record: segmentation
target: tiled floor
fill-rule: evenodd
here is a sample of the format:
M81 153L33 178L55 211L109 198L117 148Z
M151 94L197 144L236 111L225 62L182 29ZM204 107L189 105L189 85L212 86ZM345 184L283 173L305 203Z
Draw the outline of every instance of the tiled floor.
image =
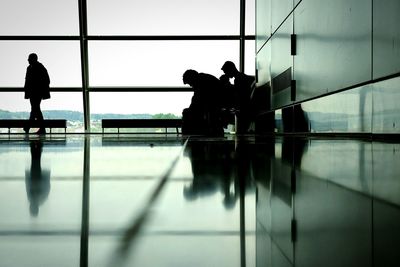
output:
M97 135L48 135L44 137L16 135L0 135L0 266L152 266L220 266L266 266L399 266L398 253L400 246L400 144L395 142L376 142L355 140L323 139L269 138L265 137L185 138L173 136Z

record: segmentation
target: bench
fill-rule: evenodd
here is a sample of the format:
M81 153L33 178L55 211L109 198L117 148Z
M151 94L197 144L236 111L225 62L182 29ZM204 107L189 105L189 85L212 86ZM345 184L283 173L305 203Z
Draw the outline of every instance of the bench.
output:
M175 128L177 133L179 134L179 129L182 125L182 119L102 119L102 130L104 134L104 128L117 128L119 133L119 128L165 128L166 132L168 128Z
M52 128L64 128L65 134L66 132L67 124L66 120L62 119L48 120L44 120L40 122L38 121L32 121L21 119L1 119L0 122L0 128L8 128L9 135L10 133L10 129L13 128L22 128L26 127L33 128L40 128L38 127L50 128L50 134Z

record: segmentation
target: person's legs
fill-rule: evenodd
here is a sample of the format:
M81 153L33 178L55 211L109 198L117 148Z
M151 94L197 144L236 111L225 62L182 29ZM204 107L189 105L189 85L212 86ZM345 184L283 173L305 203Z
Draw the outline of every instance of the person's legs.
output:
M38 105L39 105L39 111L40 109L40 101L39 104L36 102L39 102L35 99L33 98L29 98L30 102L31 108L29 120L31 122L35 121L35 120L37 116ZM24 133L29 133L30 128L31 127L27 126L22 129L26 132Z
M44 120L43 115L40 107L41 99L42 98L32 98L30 99L31 107L30 121L32 121L36 120L40 122ZM45 133L45 128L41 126L38 132L36 133Z

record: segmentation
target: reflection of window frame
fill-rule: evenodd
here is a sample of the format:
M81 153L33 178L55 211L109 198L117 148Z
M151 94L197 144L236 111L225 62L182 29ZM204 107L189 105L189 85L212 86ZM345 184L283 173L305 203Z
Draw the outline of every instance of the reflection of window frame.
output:
M240 42L239 53L239 68L244 71L245 52L244 54L245 45L245 40L255 40L255 35L245 35L245 0L239 0L241 9L240 16L240 35L151 35L147 36L139 35L132 36L128 35L102 36L92 36L87 34L87 17L86 0L79 0L79 24L80 32L79 36L74 36L30 35L0 36L0 41L80 41L81 63L81 70L82 87L52 87L51 92L82 92L85 130L90 130L90 109L89 92L190 92L192 88L184 87L103 87L91 87L89 84L88 47L88 41L178 41L219 41L232 40ZM23 88L19 87L0 87L0 92L24 92Z

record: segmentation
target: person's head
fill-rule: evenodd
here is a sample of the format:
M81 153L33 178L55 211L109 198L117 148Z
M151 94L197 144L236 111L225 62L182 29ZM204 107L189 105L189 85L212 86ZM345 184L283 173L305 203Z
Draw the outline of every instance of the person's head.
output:
M235 77L238 72L238 71L234 63L230 61L226 61L223 65L221 69L229 78L231 78Z
M183 75L183 83L186 84L187 84L193 87L194 84L197 78L198 74L198 72L194 70L190 69L188 70L186 70Z
M33 64L37 62L38 60L38 58L37 54L33 53L32 53L28 56L28 60L29 64Z

